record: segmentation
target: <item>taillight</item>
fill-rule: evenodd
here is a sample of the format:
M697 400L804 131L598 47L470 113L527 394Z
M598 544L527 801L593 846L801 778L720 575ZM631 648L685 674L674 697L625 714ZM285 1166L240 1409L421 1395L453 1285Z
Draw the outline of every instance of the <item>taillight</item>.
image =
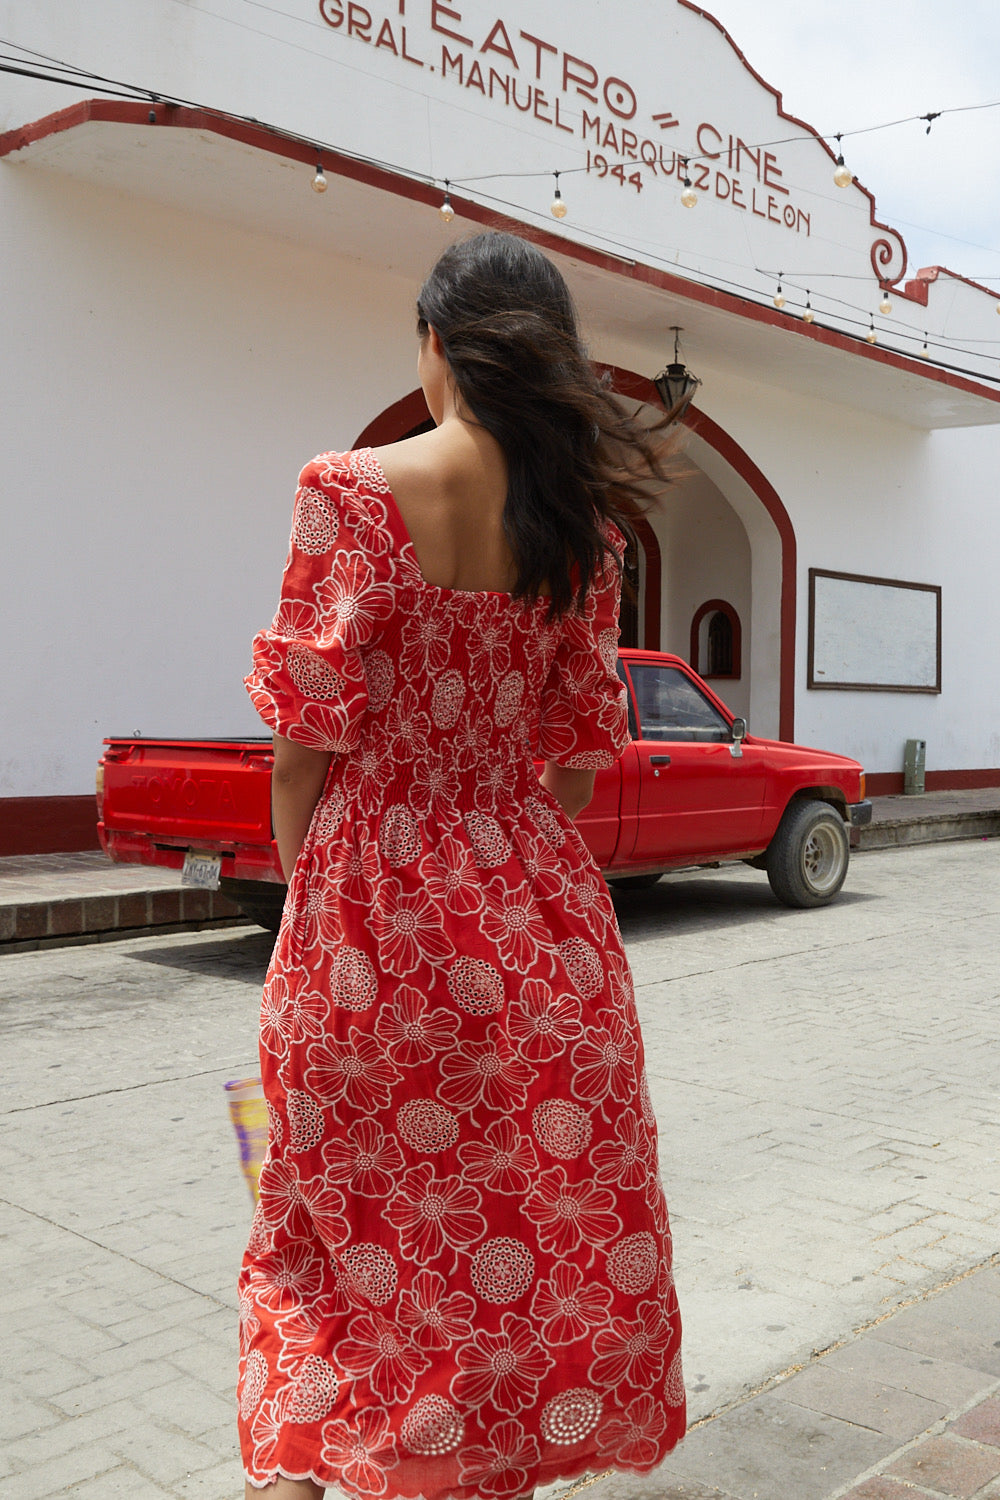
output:
M98 764L96 775L96 795L98 818L103 818L104 782L105 778L103 761Z

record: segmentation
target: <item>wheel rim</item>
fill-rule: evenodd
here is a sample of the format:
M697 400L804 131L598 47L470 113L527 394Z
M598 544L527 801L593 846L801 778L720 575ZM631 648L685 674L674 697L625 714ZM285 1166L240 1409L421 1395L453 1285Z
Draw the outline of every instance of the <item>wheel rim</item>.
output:
M825 822L816 825L811 831L803 850L803 873L812 890L818 894L826 894L837 887L843 875L843 848L839 830L829 823Z

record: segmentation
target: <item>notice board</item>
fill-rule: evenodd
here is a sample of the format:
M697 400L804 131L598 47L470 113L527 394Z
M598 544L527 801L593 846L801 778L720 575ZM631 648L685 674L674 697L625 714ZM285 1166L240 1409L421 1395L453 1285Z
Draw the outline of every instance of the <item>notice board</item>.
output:
M941 586L817 569L809 569L809 597L808 688L827 689L931 693L941 692Z

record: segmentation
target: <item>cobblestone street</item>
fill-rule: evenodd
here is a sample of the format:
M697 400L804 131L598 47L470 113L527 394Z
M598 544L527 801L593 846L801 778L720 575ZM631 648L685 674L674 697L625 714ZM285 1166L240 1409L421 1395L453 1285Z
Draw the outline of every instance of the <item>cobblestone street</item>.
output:
M842 899L829 908L805 913L776 906L763 876L742 868L663 880L652 892L621 897L618 911L634 968L674 1231L692 1418L703 1418L1000 1251L1000 1128L997 1111L1000 872L995 841L870 852L855 858ZM255 929L233 929L12 954L0 959L5 1058L2 1263L6 1306L0 1473L9 1500L175 1497L235 1500L241 1489L232 1418L236 1273L249 1219L249 1196L241 1178L221 1084L256 1071L254 1035L260 984L272 940ZM587 1493L608 1500L664 1495L663 1478L610 1480ZM980 1335L995 1363L994 1333Z

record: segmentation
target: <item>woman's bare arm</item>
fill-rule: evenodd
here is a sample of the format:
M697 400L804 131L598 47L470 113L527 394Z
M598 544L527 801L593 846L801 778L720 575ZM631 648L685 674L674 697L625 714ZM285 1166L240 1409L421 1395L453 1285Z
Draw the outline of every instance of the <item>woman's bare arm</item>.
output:
M289 882L323 787L332 757L330 753L316 751L274 734L274 766L271 783L273 824L282 868L286 882Z
M541 784L554 795L570 819L574 820L592 799L596 772L592 770L577 770L563 767L552 761L547 761L540 777Z

